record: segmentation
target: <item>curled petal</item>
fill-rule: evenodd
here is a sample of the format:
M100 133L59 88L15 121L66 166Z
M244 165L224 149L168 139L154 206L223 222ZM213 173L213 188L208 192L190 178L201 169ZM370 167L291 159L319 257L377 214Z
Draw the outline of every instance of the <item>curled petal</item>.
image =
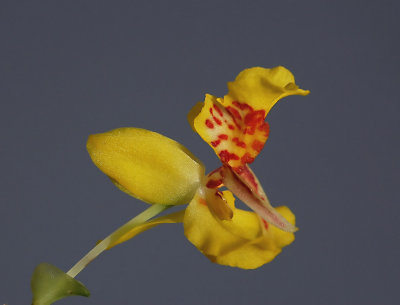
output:
M248 239L253 239L261 234L261 230L257 216L253 213L235 209L232 219L227 221L219 221L210 211L204 199L200 194L197 194L187 207L184 218L184 231L187 238L192 243L202 252L208 255L212 255L216 256L234 249L242 244L246 239L237 234L244 233ZM232 207L234 198L229 191L224 191L224 196ZM220 223L228 222L230 225L230 229L225 229ZM232 231L238 231L236 234Z
M282 248L292 243L295 238L293 233L285 232L270 225L267 230L265 230L263 235L255 239L246 242L242 244L237 248L223 254L215 256L211 255L206 255L210 260L218 264L247 269L255 269L273 260L282 250ZM280 214L282 214L290 222L294 224L295 218L293 213L286 206L282 206L276 208Z
M248 105L257 111L264 110L264 118L279 99L291 95L308 95L310 91L301 89L295 84L295 80L293 74L287 69L281 66L279 66L271 69L256 67L243 70L236 78L235 81L228 83L228 94L224 97L223 104L226 107L234 105L235 101Z
M234 212L231 220L220 220L211 213L200 194L196 195L187 208L184 217L184 225L185 235L191 243L195 245L199 250L211 260L219 264L232 266L247 269L254 269L272 260L276 255L280 253L281 248L291 243L294 239L294 234L282 231L272 227L265 229L262 228L263 224L255 213L234 208L234 196L228 190L222 193ZM294 223L294 216L287 207L279 207L278 209L289 221Z
M95 165L108 176L120 189L137 198L152 204L163 204L170 205L185 204L191 201L199 186L204 175L204 168L200 161L195 157L182 145L160 134L143 129L133 128L120 128L108 132L89 136L87 143L87 149Z

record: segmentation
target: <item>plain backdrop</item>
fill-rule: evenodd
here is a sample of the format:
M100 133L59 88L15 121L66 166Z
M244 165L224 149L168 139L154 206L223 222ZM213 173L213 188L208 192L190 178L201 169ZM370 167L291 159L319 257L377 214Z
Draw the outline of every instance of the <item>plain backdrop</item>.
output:
M271 128L270 137L253 167L274 205L287 205L295 212L299 229L295 242L272 262L256 270L242 270L213 264L185 239L181 225L166 225L151 230L99 257L78 276L93 294L90 298L71 297L58 304L316 304L397 304L399 297L399 154L399 113L400 49L399 1L381 1L299 1L295 0L225 1L212 0L192 1L0 1L0 96L1 154L0 197L0 303L9 305L30 304L30 275L39 262L49 262L66 271L100 239L148 206L121 192L92 164L85 147L87 135L119 127L134 126L159 132L182 143L206 164L209 171L218 165L217 156L187 124L186 114L207 92L222 97L226 92L226 82L233 80L242 69L254 66L273 67L281 64L291 70L302 88L312 90L308 97L287 97L276 105L267 118Z

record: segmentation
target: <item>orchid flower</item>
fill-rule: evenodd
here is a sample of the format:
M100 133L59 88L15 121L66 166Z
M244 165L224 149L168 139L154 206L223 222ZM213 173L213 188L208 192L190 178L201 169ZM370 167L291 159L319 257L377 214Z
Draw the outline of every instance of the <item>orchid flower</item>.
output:
M257 177L248 165L253 162L264 146L269 134L269 126L265 121L266 116L278 100L289 95L307 95L309 91L300 89L295 83L292 73L283 66L270 69L257 67L243 70L233 82L228 83L228 94L220 98L207 94L204 101L196 104L187 116L192 129L209 144L221 161L221 166L207 174L201 161L182 145L158 133L138 128L120 128L105 133L88 136L87 149L95 165L122 191L151 205L149 209L105 239L66 274L73 277L100 253L132 238L138 234L158 225L168 223L183 223L184 233L188 240L211 261L219 264L248 269L253 269L271 261L280 253L282 248L293 242L296 229L294 215L287 206L273 208ZM155 215L172 206L186 205L186 209L150 220ZM235 196L247 205L253 212L235 208Z
M135 228L136 233L149 227L164 222L183 222L185 235L201 252L214 262L246 269L256 268L270 261L287 245L294 241L294 216L286 206L273 209L259 181L249 166L262 149L268 137L269 127L265 120L269 111L280 98L295 94L306 95L309 91L302 90L295 84L293 75L286 69L282 67L267 69L257 67L242 71L234 82L228 83L228 94L221 99L207 94L204 102L198 103L188 115L189 122L194 130L211 146L221 161L223 165L205 176L203 164L183 146L159 134L142 129L124 128L90 136L86 147L94 163L122 190L133 196L151 204L177 205L189 203L185 211L171 217L147 223ZM235 208L232 193L250 207L254 212L249 212ZM133 238L132 232L121 239L117 243ZM226 187L229 191L221 192L220 187Z

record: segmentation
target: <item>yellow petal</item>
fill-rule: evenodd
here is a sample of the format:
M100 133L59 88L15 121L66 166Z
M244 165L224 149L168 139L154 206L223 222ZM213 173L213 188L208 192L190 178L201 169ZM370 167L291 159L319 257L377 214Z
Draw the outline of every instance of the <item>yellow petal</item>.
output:
M244 269L255 269L273 260L282 250L282 248L292 243L295 238L293 233L285 232L273 226L268 226L268 228L261 237L256 238L225 254L217 256L210 256L209 259L214 262L222 265L226 265L234 267L238 267ZM295 224L295 218L293 213L286 206L282 206L276 208L280 214L284 216L290 223Z
M111 242L107 249L107 250L112 248L119 244L129 240L136 236L137 235L145 231L161 224L168 223L178 223L183 222L183 218L185 211L186 210L182 210L182 211L177 212L157 218L147 222L135 227L122 236L116 240Z
M224 98L223 103L224 107L233 106L235 101L244 104L246 104L256 110L263 110L265 113L264 117L265 117L278 100L286 96L293 95L305 95L309 94L309 90L301 90L295 83L294 75L287 69L281 66L269 69L258 67L243 70L236 78L235 81L228 83L228 93Z
M245 239L238 237L222 227L216 217L214 218L207 205L206 201L198 194L197 194L186 209L184 220L184 232L189 241L193 244L202 252L209 255L220 255L221 253L228 252L230 247L235 247L239 244L243 243ZM261 232L261 231L257 222L257 217L255 216L256 222L251 231L253 233L256 231ZM236 212L235 210L232 220L237 218ZM255 222L249 222L250 224Z
M247 269L251 269L256 268L272 260L276 255L280 253L281 248L291 243L294 239L294 234L282 231L271 226L264 230L258 216L255 213L234 208L234 199L232 195L229 191L225 191L224 195L230 206L234 209L233 218L230 220L220 220L212 215L200 195L198 193L187 208L184 218L184 226L185 234L189 241L211 260L219 264L232 266ZM278 207L277 209L289 222L294 223L294 216L287 207Z
M185 204L191 201L194 196L204 174L204 168L200 161L195 157L182 145L160 134L146 130L135 128L120 128L108 132L89 136L87 144L87 149L95 165L109 177L122 190L146 202L170 205Z

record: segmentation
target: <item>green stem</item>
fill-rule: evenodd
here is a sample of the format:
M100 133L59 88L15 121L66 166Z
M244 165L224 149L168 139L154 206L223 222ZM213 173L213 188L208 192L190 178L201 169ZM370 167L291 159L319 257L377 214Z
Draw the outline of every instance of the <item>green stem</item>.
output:
M91 250L80 260L66 273L73 278L78 274L93 260L109 247L109 245L133 228L145 222L151 218L157 215L163 211L173 206L158 204L154 204L144 211L123 225L104 239Z

